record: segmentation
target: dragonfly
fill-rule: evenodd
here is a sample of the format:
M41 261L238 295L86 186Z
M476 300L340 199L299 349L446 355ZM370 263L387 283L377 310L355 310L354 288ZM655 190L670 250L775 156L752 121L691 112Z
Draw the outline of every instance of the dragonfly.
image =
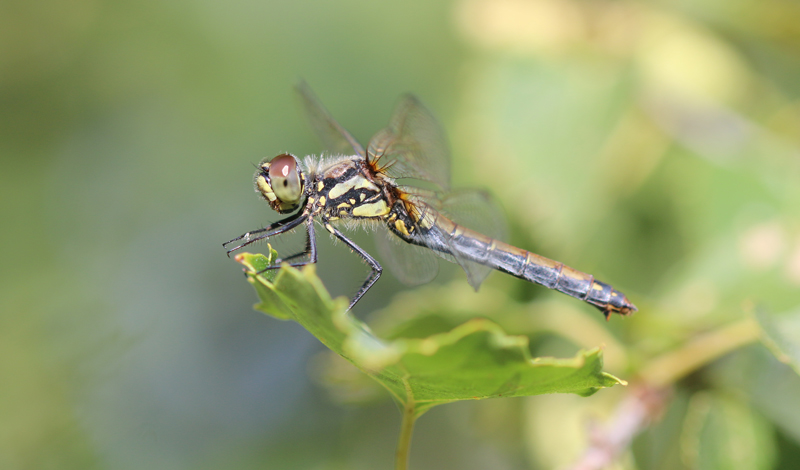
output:
M624 294L593 276L537 254L505 243L505 225L501 211L486 192L474 190L450 190L450 154L443 130L428 109L414 95L403 95L392 115L389 125L375 134L365 148L330 115L307 84L301 81L295 89L314 131L329 153L302 159L286 152L258 163L254 179L256 192L279 214L290 215L266 227L248 232L223 244L228 255L252 243L305 227L305 248L297 253L278 259L259 273L286 265L297 267L318 262L315 222L361 257L370 268L367 277L349 303L350 310L382 275L382 266L368 253L347 237L340 229L364 225L378 226L376 245L392 271L404 283L413 285L428 282L437 274L439 258L456 263L464 270L469 283L476 291L491 271L497 270L569 295L595 306L608 319L612 312L627 316L637 310ZM500 175L499 170L487 164L486 173Z

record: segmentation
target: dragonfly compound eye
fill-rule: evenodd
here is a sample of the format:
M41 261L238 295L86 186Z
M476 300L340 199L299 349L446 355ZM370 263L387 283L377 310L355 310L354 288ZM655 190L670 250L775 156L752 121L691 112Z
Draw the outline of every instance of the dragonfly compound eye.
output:
M279 200L286 203L296 203L300 198L302 194L302 189L296 161L291 155L284 154L276 157L270 162L269 173L272 189Z
M265 161L260 164L255 176L256 189L270 204L273 209L281 213L291 212L297 208L303 193L303 178L295 156L283 154L273 158L270 162Z

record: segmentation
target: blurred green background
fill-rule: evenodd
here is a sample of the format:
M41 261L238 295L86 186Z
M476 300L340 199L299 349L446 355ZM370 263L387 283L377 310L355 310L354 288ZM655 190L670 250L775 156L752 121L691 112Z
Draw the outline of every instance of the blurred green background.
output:
M384 393L365 405L337 392L326 377L324 347L296 324L277 321L251 310L256 296L220 243L278 218L252 191L252 164L279 153L312 154L322 150L300 114L291 87L304 77L338 121L363 142L386 123L399 93L413 91L440 118L453 147L453 186L488 188L499 198L511 225L511 242L598 276L626 293L641 310L634 317L605 324L593 308L507 276L493 274L478 297L483 314L503 322L503 312L491 309L507 301L532 304L530 325L536 325L538 304L553 318L578 318L543 335L535 326L509 325L509 331L532 336L535 353L571 356L577 348L605 344L609 371L634 380L638 365L693 338L746 317L757 304L800 330L800 5L786 0L626 1L531 0L219 2L78 0L70 2L9 0L0 4L0 235L0 469L133 469L390 468L400 415ZM800 377L759 345L751 343L680 380L662 418L622 453L616 468L662 469L719 468L791 469L800 467ZM589 397L551 396L454 404L438 408L420 419L412 446L411 468L506 469L555 468L575 460L585 446L587 419L607 416L626 391L619 387ZM411 296L463 295L464 274L447 266L433 286L408 292L387 273L358 306L356 314L369 320L372 312L415 314ZM334 295L351 295L363 278L366 269L342 247L321 236L320 275ZM374 253L370 234L360 233L354 239Z

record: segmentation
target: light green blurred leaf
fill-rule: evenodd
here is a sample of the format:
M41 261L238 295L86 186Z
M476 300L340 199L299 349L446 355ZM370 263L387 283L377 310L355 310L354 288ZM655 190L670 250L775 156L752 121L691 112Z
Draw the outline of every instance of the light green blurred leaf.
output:
M800 311L779 315L770 314L764 309L758 308L754 310L754 315L762 331L762 341L779 360L789 365L800 375Z
M753 412L748 405L730 397L708 392L699 392L692 396L685 418L681 440L681 451L684 462L689 468L700 470L737 470L744 469L759 470L772 468L775 458L775 445L772 427L762 418Z
M352 316L346 309L348 303L345 298L332 299L315 273L313 264L299 270L284 265L275 275L265 276L254 274L267 265L268 259L263 256L244 253L235 258L245 266L249 281L255 288L261 301L254 308L281 319L293 319L303 326L329 348L351 362L383 385L400 404L412 406L417 417L435 405L462 400L535 395L546 393L574 393L586 396L600 389L625 382L602 371L602 353L598 348L579 352L573 359L534 358L530 356L527 337L507 335L497 324L482 318L472 319L448 331L422 338L408 337L386 340L376 337L367 325ZM421 320L411 319L399 329L411 335L429 327Z

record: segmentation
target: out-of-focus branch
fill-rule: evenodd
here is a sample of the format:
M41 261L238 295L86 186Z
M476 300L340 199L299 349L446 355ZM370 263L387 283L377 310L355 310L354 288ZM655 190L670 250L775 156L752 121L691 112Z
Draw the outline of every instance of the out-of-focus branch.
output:
M633 438L651 424L659 419L670 398L671 385L682 378L722 356L759 339L760 330L752 318L747 318L716 330L697 336L680 347L651 360L641 370L639 380L631 386L631 392L618 406L612 417L603 425L593 425L589 430L589 446L578 461L567 469L571 470L599 470L606 467L628 448Z
M596 423L591 425L589 431L589 446L579 460L567 469L571 470L596 470L605 468L609 465L623 452L628 448L632 439L652 422L659 418L671 394L669 390L649 387L643 384L631 385L631 391L618 406L612 418L603 424Z
M641 369L640 376L642 381L653 387L664 387L672 384L689 374L728 353L759 339L760 330L754 319L749 317L710 332L697 336L677 349L662 355L650 361Z

